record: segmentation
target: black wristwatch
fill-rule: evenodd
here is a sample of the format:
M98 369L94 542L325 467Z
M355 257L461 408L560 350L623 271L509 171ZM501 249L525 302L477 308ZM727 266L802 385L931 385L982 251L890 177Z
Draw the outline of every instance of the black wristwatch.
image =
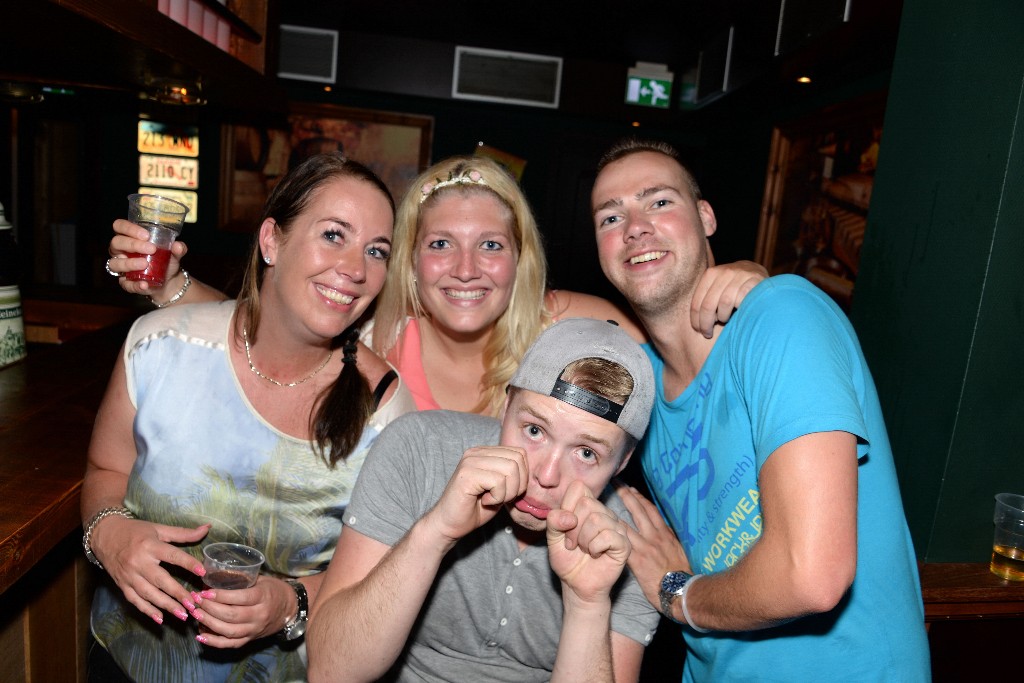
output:
M297 613L292 619L288 621L278 635L282 640L289 641L295 640L303 636L306 630L308 621L308 594L306 588L300 581L293 579L284 579L284 581L292 587L295 592L297 600Z
M662 615L677 623L683 623L675 618L673 615L672 603L683 591L685 585L692 577L692 575L681 571L670 571L665 574L660 583L659 588L659 596Z

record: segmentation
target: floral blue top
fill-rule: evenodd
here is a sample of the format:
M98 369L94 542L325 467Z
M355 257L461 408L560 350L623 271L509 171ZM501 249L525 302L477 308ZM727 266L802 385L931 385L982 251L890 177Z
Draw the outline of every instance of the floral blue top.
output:
M129 479L125 503L140 519L189 528L211 522L211 531L199 544L183 548L200 559L205 543L234 540L261 549L267 558L262 571L284 576L299 577L323 571L332 556L342 525L342 516L367 451L386 424L415 407L406 387L400 383L393 397L373 414L355 451L330 469L313 451L309 442L280 432L262 418L245 397L231 364L228 343L235 305L232 301L167 308L141 317L130 331L124 350L129 395L137 411L134 428L138 456ZM269 637L232 651L199 645L194 620L184 623L170 617L159 627L124 599L120 590L109 580L97 590L92 612L92 632L128 675L137 681L303 681L306 675L301 640L285 644ZM194 575L182 573L178 578L195 589Z

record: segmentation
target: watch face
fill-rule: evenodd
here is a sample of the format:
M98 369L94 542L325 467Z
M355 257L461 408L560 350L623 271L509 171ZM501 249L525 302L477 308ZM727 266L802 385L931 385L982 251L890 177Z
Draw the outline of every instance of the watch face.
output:
M308 621L302 620L295 624L291 627L286 629L283 635L286 641L294 640L304 635Z
M673 571L668 573L663 577L660 588L662 593L669 595L676 595L681 591L686 582L690 579L692 575L679 571Z
M663 578L659 586L660 612L665 616L673 621L679 622L673 614L673 608L672 604L676 597L681 594L685 585L692 575L686 573L681 571L669 571Z

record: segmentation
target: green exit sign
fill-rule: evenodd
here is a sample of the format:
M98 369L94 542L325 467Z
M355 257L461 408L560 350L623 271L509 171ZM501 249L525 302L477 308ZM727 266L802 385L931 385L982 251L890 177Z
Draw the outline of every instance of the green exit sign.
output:
M647 77L630 76L628 80L625 101L629 104L659 108L669 108L671 99L672 79L666 80Z

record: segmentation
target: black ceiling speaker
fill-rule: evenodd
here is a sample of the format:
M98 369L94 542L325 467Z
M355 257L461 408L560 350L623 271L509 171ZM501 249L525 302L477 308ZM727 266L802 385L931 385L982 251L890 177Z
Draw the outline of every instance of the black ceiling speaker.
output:
M470 99L551 108L558 108L562 65L562 59L558 57L458 46L456 50L452 87L452 97L456 99Z
M339 32L332 30L283 24L281 26L278 76L283 78L328 83L336 83L336 75Z
M787 53L801 46L810 40L850 20L852 0L781 0L775 51L776 56Z

